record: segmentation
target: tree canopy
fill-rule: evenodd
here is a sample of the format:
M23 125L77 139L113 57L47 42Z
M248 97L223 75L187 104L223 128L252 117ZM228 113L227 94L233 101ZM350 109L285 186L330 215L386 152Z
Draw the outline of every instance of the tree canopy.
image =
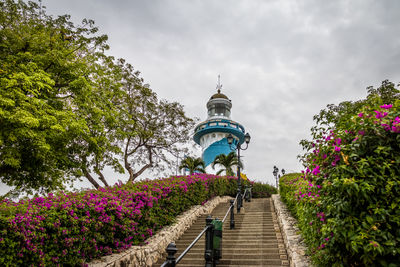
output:
M162 169L164 163L169 163L167 154L179 150L178 144L188 140L190 130L194 122L184 114L183 107L179 103L160 100L140 76L140 73L122 59L117 60L105 53L108 48L107 35L99 35L93 21L84 19L81 25L76 25L70 21L70 15L59 16L55 18L45 13L45 8L33 2L2 0L0 6L0 180L10 186L15 186L17 191L49 191L63 187L64 182L85 176L96 188L100 186L95 176L101 181L103 186L109 186L102 172L107 165L119 172L124 172L124 166L128 173L131 182L148 168Z
M217 155L212 164L212 168L215 169L215 165L219 165L223 168L216 173L218 175L225 171L225 174L229 176L234 176L234 172L232 168L235 166L238 166L239 163L242 168L242 164L238 162L237 154L235 152L231 152L227 155L223 154Z
M188 169L190 174L192 174L195 172L205 173L205 165L204 161L200 158L188 157L186 157L181 163L179 167L180 170L184 169Z

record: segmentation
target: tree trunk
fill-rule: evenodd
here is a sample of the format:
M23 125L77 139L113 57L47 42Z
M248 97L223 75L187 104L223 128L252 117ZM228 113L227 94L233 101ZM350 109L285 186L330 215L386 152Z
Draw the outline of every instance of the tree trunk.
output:
M127 161L127 157L125 157L125 164L127 164L129 165L129 169L128 169L130 176L128 182L132 182L139 176L147 169L153 165L152 156L152 148L147 146L146 147L149 153L148 157L149 161L149 163L143 166L138 172L134 173L132 168L131 168L129 163Z
M101 171L97 170L95 170L96 174L99 176L99 180L103 182L102 183L106 186L104 187L109 187L109 186L104 176Z
M134 172L128 160L128 156L125 152L124 159L124 164L125 168L128 172L129 173L129 177L128 181L132 181L137 177L132 177L134 176Z
M85 176L92 184L97 190L100 186L91 175L87 170L88 169L84 169L83 171Z
M132 176L131 174L128 182L132 182L139 176L147 169L153 165L150 163L148 164L147 164L141 168L138 172L134 173L132 171Z

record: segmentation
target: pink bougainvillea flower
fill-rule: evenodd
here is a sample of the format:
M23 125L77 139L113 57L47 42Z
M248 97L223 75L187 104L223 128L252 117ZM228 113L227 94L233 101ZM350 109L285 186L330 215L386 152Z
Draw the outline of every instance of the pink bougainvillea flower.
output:
M380 107L380 108L387 109L393 108L392 107L392 105L390 104L385 104L381 106Z
M378 119L384 118L384 117L388 115L388 113L386 112L374 111L376 114L375 118L376 117Z
M335 152L340 152L341 148L337 146L334 147Z
M392 132L396 133L400 133L400 126L392 126L391 131L392 129Z
M320 166L318 165L313 169L312 174L314 175L318 175L320 172Z
M391 128L390 127L388 124L381 124L381 125L385 130L386 131L390 131Z
M361 117L359 118L363 117L364 114L361 112L358 114L358 117Z

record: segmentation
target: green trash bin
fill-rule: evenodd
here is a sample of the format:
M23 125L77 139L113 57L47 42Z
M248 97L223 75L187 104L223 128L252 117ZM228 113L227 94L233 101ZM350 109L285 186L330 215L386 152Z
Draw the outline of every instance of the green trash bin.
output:
M217 261L222 258L222 232L223 222L217 218L213 220L212 223L214 225L213 234L213 259Z

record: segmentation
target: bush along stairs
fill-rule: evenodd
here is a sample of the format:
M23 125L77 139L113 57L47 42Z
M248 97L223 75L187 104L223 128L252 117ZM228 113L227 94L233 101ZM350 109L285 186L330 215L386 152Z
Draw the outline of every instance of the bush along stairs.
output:
M155 266L159 267L180 266L178 267L217 266L223 267L230 266L289 266L289 263L286 251L271 199L267 198L253 199L247 198L247 202L245 202L239 213L237 212L236 199L228 203L222 203L217 206L209 216L204 215L199 217L192 227L186 231L182 237L174 243L170 243L167 249L168 256L157 262ZM183 257L181 253L185 253Z

